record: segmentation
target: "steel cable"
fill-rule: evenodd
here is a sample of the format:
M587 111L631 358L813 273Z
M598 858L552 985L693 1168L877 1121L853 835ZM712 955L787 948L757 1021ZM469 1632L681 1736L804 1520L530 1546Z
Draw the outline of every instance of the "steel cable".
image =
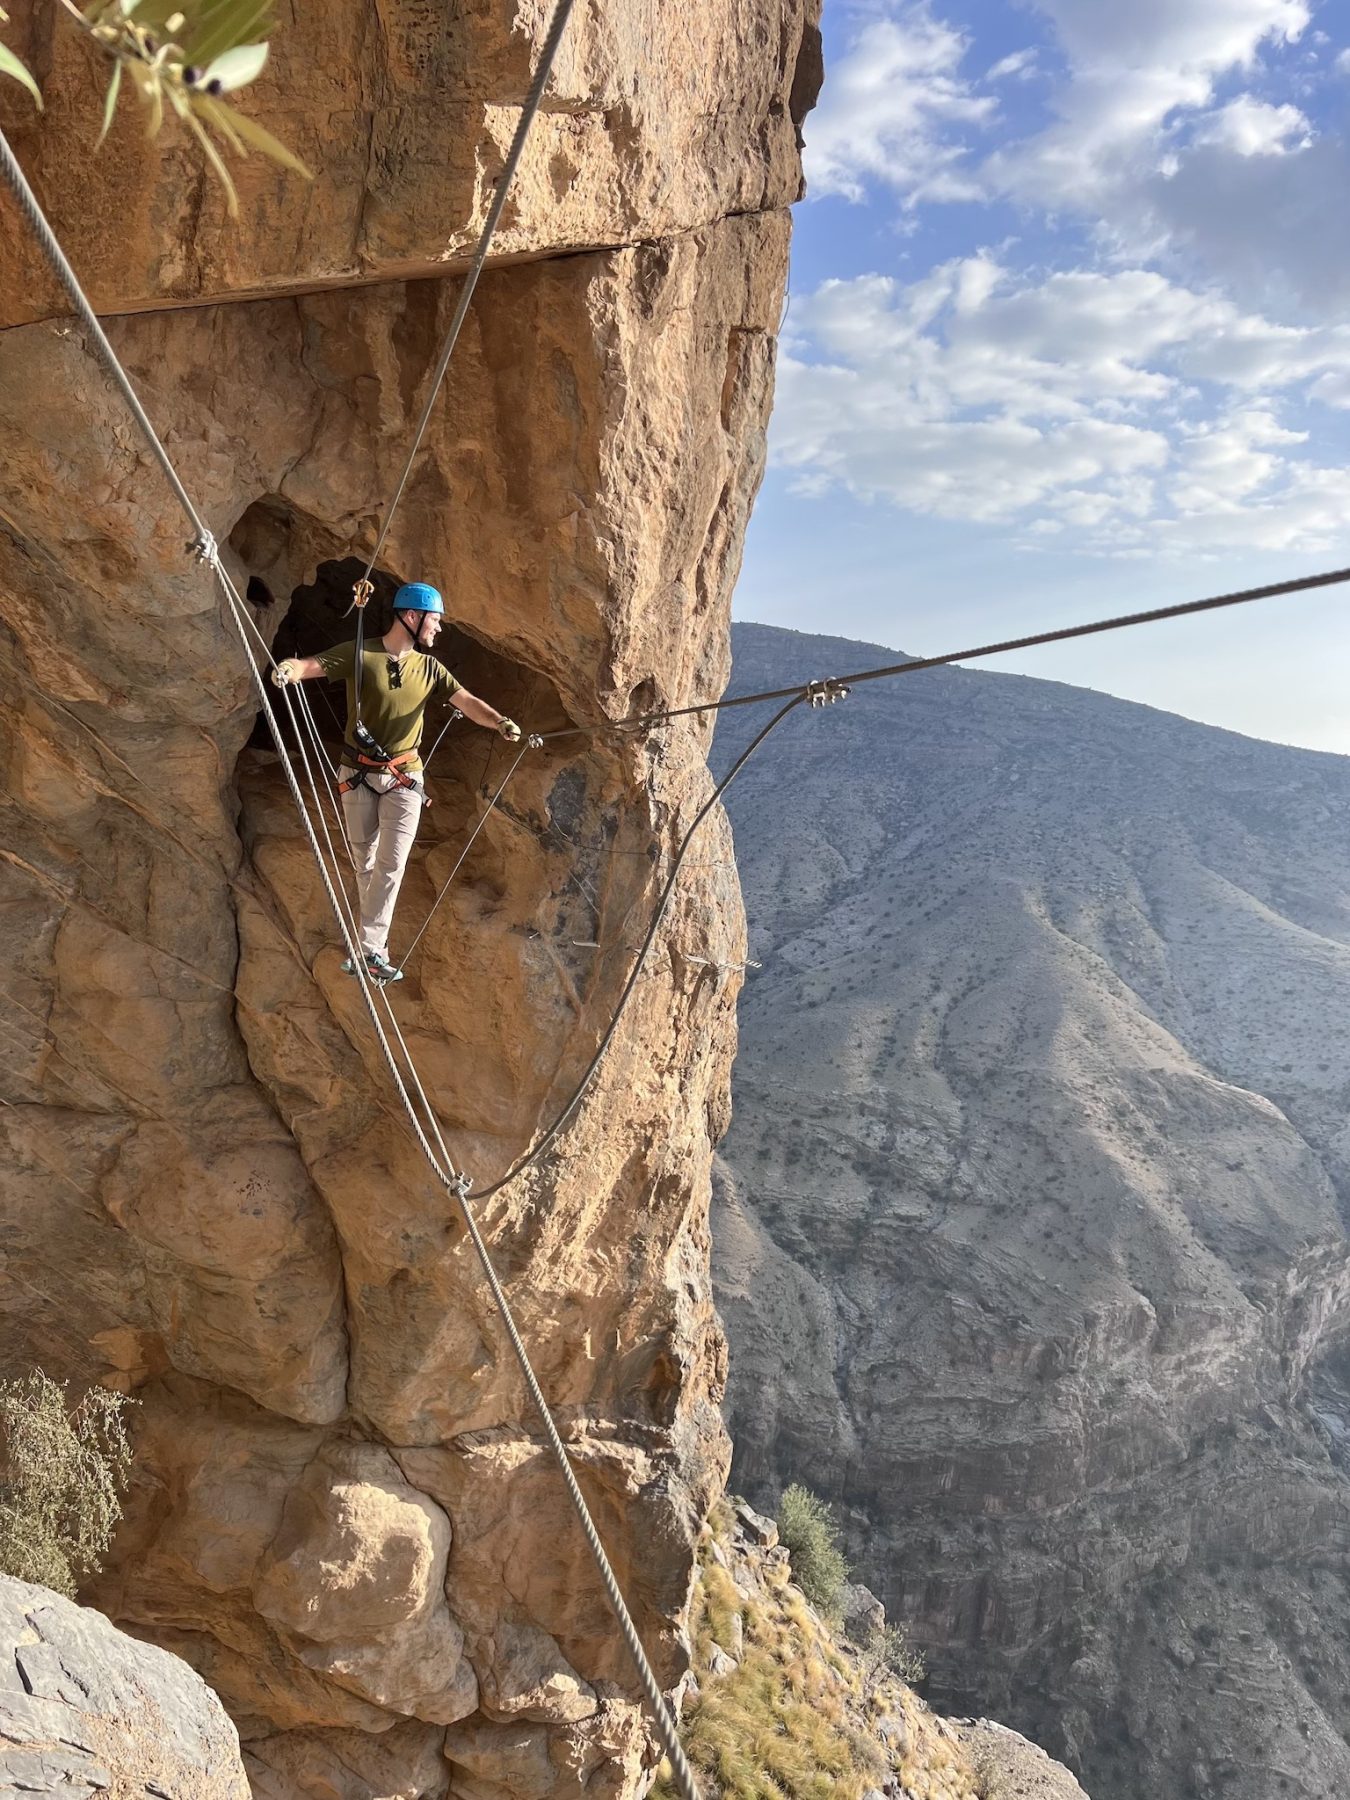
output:
M1018 637L934 656L913 659L789 687L760 691L603 723L596 729L633 732L654 727L674 719L725 711L790 697L810 698L814 693L828 700L831 689L844 689L867 682L1147 624L1153 624L1253 602L1350 582L1349 568L1231 593ZM579 735L591 735L590 728L576 726L540 735L543 743Z
M535 1406L653 1716L658 1736L684 1800L700 1800L692 1771L681 1748L675 1726L642 1645L525 1348L468 1201L469 1181L456 1171L396 1021L395 1030L444 1160L443 1164L419 1120L377 1010L341 887L329 871L259 665L250 650L248 628L258 631L217 551L215 540L192 501L50 227L4 135L0 131L0 171L17 200L46 257L87 331L97 356L117 386L195 532L192 549L212 570L222 592L331 909L345 944L382 1053L421 1151L440 1182L455 1196L532 1401ZM332 849L301 729L294 733L319 811L320 823ZM564 23L573 0L562 0L558 13Z
M359 723L364 632L364 604L358 597L364 592L369 597L369 583L407 484L500 220L505 202L541 102L544 90L575 0L559 0L549 25L541 55L489 207L474 256L463 283L452 318L441 347L431 383L404 466L365 568L354 589L358 598L355 643L354 685L356 716Z

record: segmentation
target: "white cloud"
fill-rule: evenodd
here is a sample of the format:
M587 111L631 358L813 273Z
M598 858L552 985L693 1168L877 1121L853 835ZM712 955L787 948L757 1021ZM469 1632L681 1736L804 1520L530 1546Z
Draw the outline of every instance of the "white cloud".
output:
M1210 546L1221 518L1226 541L1282 549L1303 529L1314 544L1346 524L1333 507L1350 480L1305 460L1306 432L1290 428L1278 410L1308 399L1350 400L1350 328L1282 327L1147 270L1065 272L1030 282L984 254L954 261L907 285L879 275L828 283L795 305L782 364L772 440L774 460L806 495L838 489L938 517L1014 523L1041 539L1071 529L1097 548L1123 553L1154 543ZM1228 396L1214 417L1213 387Z
M986 73L985 80L991 82L1007 79L1027 80L1038 70L1037 52L1029 47L1007 55L994 64Z
M1157 68L1191 72L1208 77L1234 66L1249 66L1266 40L1290 43L1300 37L1311 21L1311 10L1307 0L1134 0L1128 5L1104 6L1097 0L1035 0L1036 8L1053 22L1057 35L1078 70Z
M994 107L993 99L977 96L959 71L967 46L961 34L935 19L926 7L910 7L897 17L874 20L860 31L844 58L832 68L819 105L804 124L806 174L811 194L838 193L855 200L863 199L869 178L900 192L909 205L923 198L974 199L979 191L965 165L965 147L948 136L953 126L972 127L987 120Z
M1059 119L1043 132L992 157L987 174L996 185L1027 201L1092 210L1107 205L1112 195L1158 167L1164 129L1177 113L1195 113L1210 106L1218 77L1233 69L1250 69L1262 44L1293 41L1309 23L1306 0L1138 0L1126 5L1103 5L1100 0L1037 0L1039 10L1050 19L1069 62L1068 80L1054 102Z
M1291 148L1302 148L1311 143L1312 133L1309 121L1301 110L1291 104L1274 105L1257 100L1251 94L1243 94L1203 119L1195 135L1194 143L1215 145L1243 157L1289 153Z

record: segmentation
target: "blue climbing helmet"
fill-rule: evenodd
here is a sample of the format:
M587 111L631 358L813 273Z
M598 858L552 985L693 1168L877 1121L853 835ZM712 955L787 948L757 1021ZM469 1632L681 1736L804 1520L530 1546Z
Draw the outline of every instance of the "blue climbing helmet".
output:
M433 586L419 581L401 585L394 596L393 607L395 613L409 610L438 615L444 615L444 607L441 595Z

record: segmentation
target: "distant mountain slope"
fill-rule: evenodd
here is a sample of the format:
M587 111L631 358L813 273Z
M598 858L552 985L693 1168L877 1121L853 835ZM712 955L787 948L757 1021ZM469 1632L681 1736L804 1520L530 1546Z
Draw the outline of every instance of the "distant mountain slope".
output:
M729 792L757 972L743 993L735 1110L714 1226L720 1299L733 1347L729 1410L741 1489L761 1499L796 1477L840 1503L861 1573L927 1650L939 1704L995 1712L1065 1757L1097 1800L1274 1800L1350 1793L1350 1649L1344 1629L1350 1525L1341 1362L1350 1312L1350 760L1264 744L1082 690L1020 677L943 669L858 688L842 706L790 718ZM895 660L876 646L744 625L734 638L736 692ZM715 758L723 767L765 716L752 708L722 715Z

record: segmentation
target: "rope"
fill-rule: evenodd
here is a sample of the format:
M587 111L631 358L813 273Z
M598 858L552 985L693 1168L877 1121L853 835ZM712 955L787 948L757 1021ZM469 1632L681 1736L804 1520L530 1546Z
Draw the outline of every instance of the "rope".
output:
M516 770L532 745L528 739L521 747L505 776L463 847L458 858L432 904L422 924L399 963L400 970L405 970L415 949L430 924L431 920L463 865L474 843L500 800Z
M369 559L355 586L357 612L354 657L354 692L356 720L360 723L363 664L365 606L370 596L372 574L389 533L395 513L401 501L502 214L508 193L542 100L542 96L575 0L558 0L536 69L469 268L436 364L432 380L404 466Z
M340 893L329 874L261 671L250 652L237 590L217 557L213 563L258 692L259 699L333 911L361 983L364 998L391 1073L424 1156L438 1179L455 1197L527 1389L539 1417L650 1708L664 1752L670 1760L676 1785L684 1800L700 1800L692 1769L679 1743L677 1732L581 1490L468 1200L470 1182L455 1173L437 1120L393 1015L388 996L380 991L421 1101L445 1160L442 1164L419 1122L380 1021ZM311 785L314 779L298 733Z
M869 681L913 673L918 671L1221 609L1252 602L1350 582L1349 568L1231 593L1043 632L926 658L917 658L797 686L762 691L615 721L602 729L635 730L648 728L682 717L712 713L797 696L841 697L838 691ZM543 743L589 733L586 727L573 727L541 735Z
M441 727L430 749L422 759L423 770L426 771L451 726L465 717L456 709L452 708L450 714ZM491 756L492 746L489 747L489 761Z
M693 1773L678 1740L675 1726L632 1620L469 1204L469 1181L456 1171L386 994L380 993L441 1154L434 1148L417 1115L380 1017L358 946L345 896L330 873L262 673L249 647L248 628L258 631L208 531L159 439L5 139L0 132L0 172L11 187L49 262L90 335L99 357L122 394L195 531L194 553L211 567L223 595L328 900L354 968L378 1043L420 1149L435 1176L456 1198L531 1399L538 1414L650 1708L660 1740L683 1800L700 1800ZM294 733L330 852L334 856L302 730ZM549 61L573 0L562 0L550 34Z
M439 356L431 386L404 467L362 578L368 582L387 538L396 509L400 503L464 321L492 244L510 187L543 96L543 92L572 9L573 0L559 0L551 20L533 80L479 238L477 249L463 286Z
M215 541L190 498L172 462L90 304L69 261L54 234L4 134L0 130L0 171L38 241L51 269L59 281L108 375L113 380L146 440L195 534L190 547L201 561L210 561L215 555Z
M720 800L735 777L787 715L805 700L805 694L797 694L765 725L731 767L699 811L682 840L612 1018L582 1076L561 1111L531 1149L499 1179L479 1192L479 1201L489 1199L533 1166L558 1137L591 1083L612 1040L641 973L649 951L665 913L688 849L707 815Z

